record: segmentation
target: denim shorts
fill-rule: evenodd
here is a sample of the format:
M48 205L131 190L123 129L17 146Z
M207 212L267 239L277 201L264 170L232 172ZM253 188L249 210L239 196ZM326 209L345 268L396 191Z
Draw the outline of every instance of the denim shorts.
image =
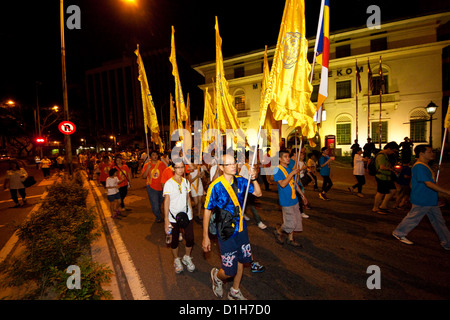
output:
M113 195L107 195L107 198L109 202L114 202L115 200L119 200L121 199L120 194L119 192Z
M243 231L236 234L224 241L218 237L218 241L219 245L222 263L221 262L221 267L224 271L227 276L232 276L236 275L238 262L243 263L248 263L252 262L252 256L247 229L245 228Z

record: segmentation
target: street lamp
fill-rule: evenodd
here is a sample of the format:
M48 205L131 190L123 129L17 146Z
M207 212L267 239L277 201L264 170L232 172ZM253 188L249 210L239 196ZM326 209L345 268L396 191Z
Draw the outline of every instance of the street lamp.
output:
M430 125L429 123L430 128L429 139L429 143L432 147L432 122L434 113L435 113L438 106L431 101L427 106L426 108L426 112L428 113L430 117L429 119Z
M111 134L110 139L113 140L114 145L113 150L114 154L116 151L116 137L112 135Z

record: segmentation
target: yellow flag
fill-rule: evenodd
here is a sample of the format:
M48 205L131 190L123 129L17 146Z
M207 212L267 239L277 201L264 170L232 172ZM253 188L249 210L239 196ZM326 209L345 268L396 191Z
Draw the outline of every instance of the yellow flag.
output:
M186 106L184 101L181 83L178 70L176 58L175 39L174 35L175 31L173 26L172 26L171 49L171 53L169 59L172 65L172 75L174 76L175 86L175 98L177 109L178 128L182 130L182 121L187 121L187 113Z
M214 136L206 130L213 129L217 129L216 122L216 113L212 103L210 94L208 92L208 88L205 89L204 96L204 113L203 118L202 131L204 134L202 138L202 150L205 150L209 143L214 140Z
M171 95L170 93L170 123L169 127L170 133L170 137L174 132L174 131L178 129L177 121L175 111L175 110L172 93Z
M144 66L142 58L139 52L139 45L137 45L137 49L133 52L137 55L138 72L139 74L138 79L140 83L141 89L142 102L143 108L145 133L148 134L148 127L150 129L151 137L151 141L157 144L161 147L163 146L160 136L160 132L156 113L151 93L149 87Z
M274 119L271 109L267 107L267 105L264 106L264 101L266 90L268 86L269 78L269 67L267 53L267 46L265 46L264 60L263 69L263 78L261 92L260 120L260 125L262 128L267 130L268 137L270 137L270 133L272 129L281 130L282 121L278 121Z
M185 130L187 130L191 136L192 132L191 128L190 111L190 103L189 92L187 95L186 109L187 113L187 118L185 124Z
M219 28L217 16L215 17L216 43L216 82L215 99L217 106L218 117L219 127L218 129L224 133L227 129L231 129L236 130L240 128L240 122L237 117L237 111L233 104L233 97L229 93L229 86L227 81L225 77L225 73L224 69L222 51L222 40L219 33Z
M450 127L450 101L449 99L449 103L445 119L444 124L444 128L445 128L449 129Z
M308 44L305 33L304 4L304 0L286 0L286 3L281 24L274 57L269 79L269 84L264 101L264 105L269 105L276 120L286 120L291 127L301 127L303 136L309 138L313 138L315 134L315 127L313 119L317 107L311 102L310 97L313 89L308 77L311 71L311 66L307 59Z

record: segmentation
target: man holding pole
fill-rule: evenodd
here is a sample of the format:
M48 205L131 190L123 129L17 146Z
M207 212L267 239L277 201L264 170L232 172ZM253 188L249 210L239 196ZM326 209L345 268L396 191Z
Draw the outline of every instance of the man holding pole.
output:
M224 153L223 158L223 164L218 165L223 172L223 175L214 180L209 186L206 197L203 224L203 236L202 247L205 253L211 251L211 242L209 236L209 227L210 219L213 209L215 212L215 223L220 219L220 224L216 224L216 230L218 237L218 242L222 261L220 269L214 268L211 271L212 288L214 293L217 297L223 297L223 282L233 277L233 284L228 295L228 299L233 300L246 300L239 289L243 273L243 264L252 262L252 254L246 226L242 210L245 192L247 188L248 180L241 177L235 177L237 166L236 162L233 156ZM259 198L262 194L259 184L256 180L256 172L253 166L250 170L251 185L249 187L249 192ZM229 226L226 222L231 215L232 217Z
M427 215L433 227L441 242L441 246L446 250L450 250L450 232L446 225L440 209L438 205L438 191L450 195L450 190L444 189L438 186L435 181L434 173L428 165L429 161L434 159L434 154L431 145L417 145L414 150L417 160L412 169L411 190L410 200L412 207L407 215L392 233L394 237L403 243L410 245L414 243L407 239L406 235L416 227L425 215Z

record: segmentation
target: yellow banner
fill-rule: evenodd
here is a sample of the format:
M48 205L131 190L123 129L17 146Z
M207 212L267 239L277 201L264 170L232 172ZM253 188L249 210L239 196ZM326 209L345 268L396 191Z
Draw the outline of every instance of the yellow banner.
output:
M151 141L157 144L161 147L163 146L160 136L160 133L157 116L149 87L145 70L142 58L139 51L139 45L137 45L137 49L133 52L137 55L138 72L139 74L138 79L140 83L141 89L142 102L143 108L145 133L148 134L148 127L150 129L151 137Z
M313 138L315 134L315 127L313 119L317 107L312 103L310 99L313 88L308 77L311 71L311 66L307 59L308 44L305 33L304 4L304 0L287 0L284 11L272 66L269 79L269 83L264 101L264 105L270 105L275 120L286 120L291 127L301 127L302 131L302 135L308 138Z
M175 31L172 25L171 48L171 53L169 59L172 65L172 75L174 76L175 86L175 99L177 110L178 128L181 129L183 128L182 121L186 121L188 117L186 107L183 96L182 88L177 65L176 56L175 39L174 35Z
M175 110L172 93L171 95L170 93L170 124L169 128L170 132L170 136L172 135L174 131L178 129L177 121L175 111Z
M217 16L215 17L216 25L215 23L216 37L216 83L215 98L218 116L219 127L218 129L224 133L227 129L231 129L236 130L240 128L240 122L237 117L237 111L233 104L233 97L229 93L229 86L227 81L225 77L225 73L224 69L222 51L222 40L219 33L219 28Z
M202 131L204 135L202 137L202 150L205 151L208 145L215 137L207 130L212 129L217 129L216 118L216 113L212 103L210 94L208 92L208 87L203 94L205 95L204 100L204 111L202 127Z
M260 120L260 125L262 128L267 130L268 137L270 137L270 133L272 129L280 130L282 125L282 121L278 121L274 119L273 114L271 110L268 106L264 104L266 89L268 87L269 77L269 67L267 53L267 46L265 46L264 60L263 69L263 78L261 92Z
M450 128L450 101L449 99L449 103L445 119L444 124L444 128Z

